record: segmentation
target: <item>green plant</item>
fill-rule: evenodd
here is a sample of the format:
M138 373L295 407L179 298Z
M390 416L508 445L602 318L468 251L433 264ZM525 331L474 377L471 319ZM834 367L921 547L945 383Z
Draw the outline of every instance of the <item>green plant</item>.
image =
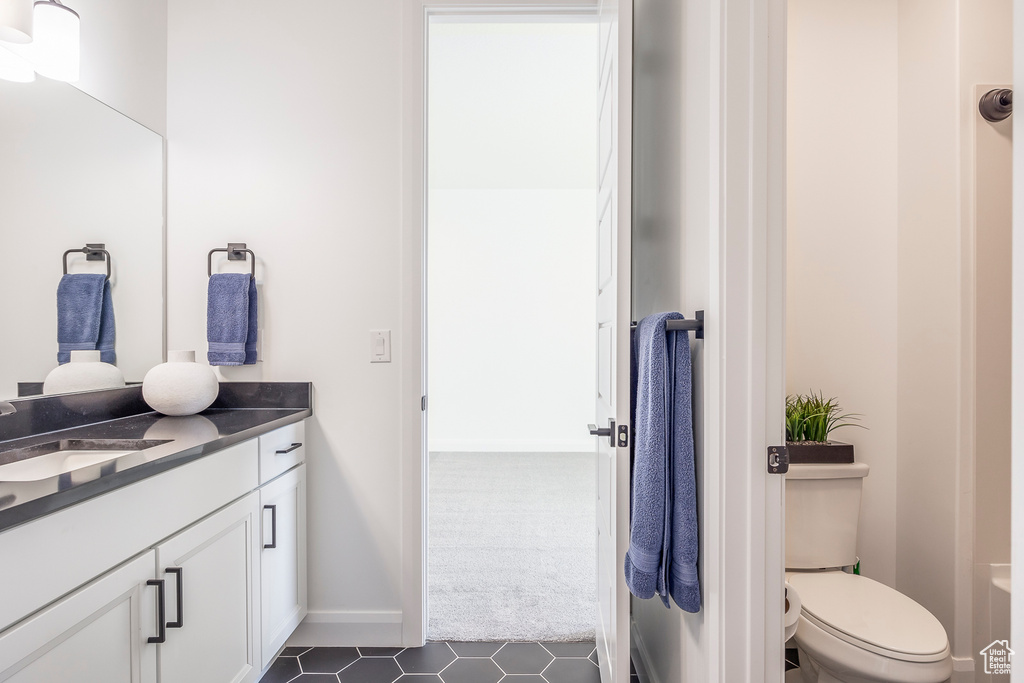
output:
M837 428L847 426L864 427L848 420L858 420L860 415L852 413L842 413L836 397L824 399L822 393L811 392L806 395L787 395L786 410L786 441L791 442L827 442L829 434Z

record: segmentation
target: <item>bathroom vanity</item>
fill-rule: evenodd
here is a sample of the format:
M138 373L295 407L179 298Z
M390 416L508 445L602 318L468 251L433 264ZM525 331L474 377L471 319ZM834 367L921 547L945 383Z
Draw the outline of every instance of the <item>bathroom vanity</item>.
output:
M104 406L90 406L91 393L17 401L18 414L0 416L0 681L257 681L306 613L305 528L305 419L311 415L310 384L224 383L217 403L199 416L168 418L147 410L136 386L104 393ZM14 456L46 459L33 467L9 467Z

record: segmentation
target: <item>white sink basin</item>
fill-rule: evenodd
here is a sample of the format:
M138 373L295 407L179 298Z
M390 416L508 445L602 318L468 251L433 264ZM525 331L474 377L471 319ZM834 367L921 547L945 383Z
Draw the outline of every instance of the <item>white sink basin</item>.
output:
M34 457L0 466L0 481L36 481L64 474L79 469L111 460L135 451L66 450Z
M17 482L37 481L57 476L102 463L166 442L162 441L94 440L76 440L58 441L5 454L8 461L0 466L0 481Z

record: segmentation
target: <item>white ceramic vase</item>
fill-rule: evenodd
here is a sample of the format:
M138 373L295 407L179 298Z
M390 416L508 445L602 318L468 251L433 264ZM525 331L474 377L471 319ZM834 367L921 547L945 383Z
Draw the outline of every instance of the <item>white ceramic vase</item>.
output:
M195 363L195 351L169 351L168 362L154 367L145 376L142 389L144 399L149 406L158 412L171 416L192 415L200 412L211 405L219 393L219 384L215 373L209 365Z
M60 365L49 373L45 379L43 387L43 394L55 394L124 387L125 381L122 372L114 365L100 362L101 352L97 350L75 350L70 352L70 362Z

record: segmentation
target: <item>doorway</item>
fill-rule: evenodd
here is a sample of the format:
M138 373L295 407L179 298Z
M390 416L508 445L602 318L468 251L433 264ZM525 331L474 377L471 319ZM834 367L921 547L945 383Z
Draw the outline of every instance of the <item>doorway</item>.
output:
M455 641L593 641L596 621L595 474L594 442L582 426L593 420L596 307L592 288L598 265L593 235L596 218L596 26L591 15L446 15L431 15L427 27L427 139L425 297L427 411L427 639Z
M1011 558L1010 413L1011 302L1012 120L985 120L978 105L986 93L1008 89L1012 80L1012 6L1007 2L954 5L902 3L848 5L790 0L788 89L787 388L792 395L818 391L837 400L864 428L840 428L829 438L851 444L857 465L866 466L855 539L858 574L914 601L938 625L935 652L948 645L953 681L987 680L983 651L991 642L1009 639L1009 591L1003 589ZM818 116L809 105L823 97L836 107L828 116ZM924 117L907 104L926 94L933 100ZM804 611L815 610L804 598Z

